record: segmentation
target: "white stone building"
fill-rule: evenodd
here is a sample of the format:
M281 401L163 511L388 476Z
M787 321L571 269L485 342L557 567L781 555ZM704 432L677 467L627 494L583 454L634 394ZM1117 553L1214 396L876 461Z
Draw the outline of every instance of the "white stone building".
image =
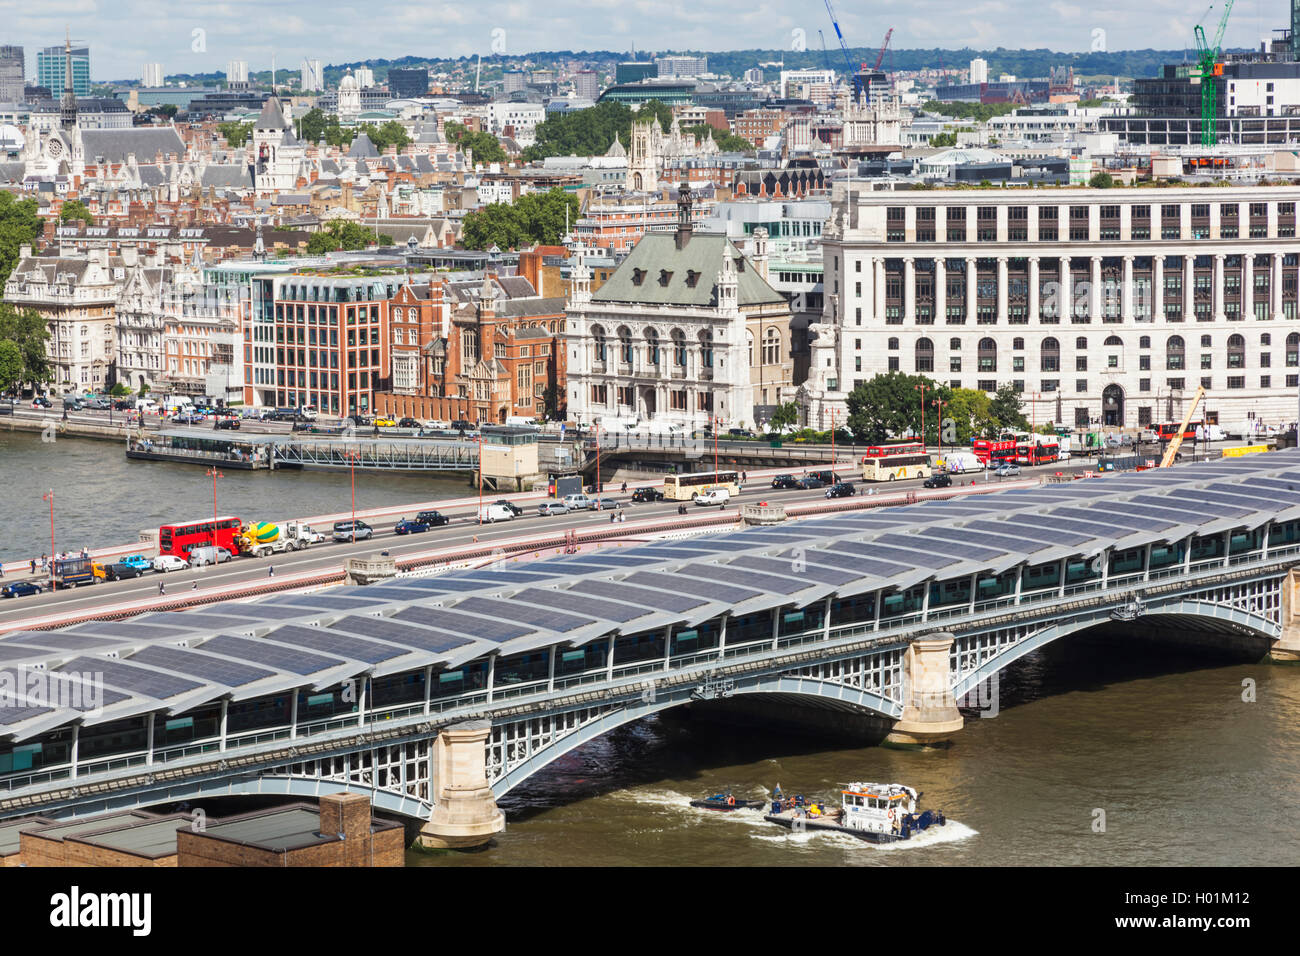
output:
M825 309L815 334L810 379L800 394L810 424L827 423L856 383L893 369L988 393L1009 382L1021 390L1030 419L1070 427L1089 424L1126 428L1180 418L1199 384L1209 391L1205 414L1228 425L1254 417L1277 423L1295 421L1300 372L1296 211L1300 189L1292 186L1195 188L871 191L870 185L839 183L834 188L832 217L823 234Z

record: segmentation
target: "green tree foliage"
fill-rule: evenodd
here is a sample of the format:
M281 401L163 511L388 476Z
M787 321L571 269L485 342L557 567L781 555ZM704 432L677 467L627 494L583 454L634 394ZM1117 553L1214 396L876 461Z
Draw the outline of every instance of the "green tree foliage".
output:
M390 146L396 146L399 150L410 144L411 140L405 128L395 120L390 120L378 126L371 124L363 124L357 132L364 130L381 154Z
M1022 410L1023 406L1020 394L1011 383L1005 383L999 387L990 403L990 414L998 430L1001 431L1010 429L1027 430L1029 423Z
M769 421L769 427L775 430L780 430L797 424L799 415L797 403L790 402L779 405Z
M110 395L117 398L122 398L131 394L131 390L128 386L121 382L115 382L109 391Z
M480 131L466 131L459 140L459 148L463 153L467 150L472 151L472 156L475 163L505 163L508 158L506 153L496 138L491 133Z
M986 122L993 117L1005 115L1018 108L1017 104L1007 103L998 103L988 104L957 101L953 102L942 102L935 100L929 100L921 107L924 111L959 119L973 119L979 122Z
M567 405L565 401L565 390L556 383L552 383L545 387L543 398L545 418L549 421L563 421L567 414Z
M938 386L930 379L894 371L873 378L856 386L847 399L849 414L848 426L859 441L878 443L892 437L899 437L908 432L920 432L921 393L916 386L925 385L926 402L938 394Z
M373 244L384 246L395 244L392 237L381 233L377 239L374 230L360 223L349 222L339 219L331 222L322 230L313 234L307 244L307 255L321 255L328 252L340 250L357 250L366 248Z
M929 145L934 148L950 148L957 146L957 138L955 133L940 133L930 139Z
M551 245L558 243L564 234L567 207L570 225L578 220L580 208L577 196L556 188L544 193L529 193L521 197L512 205L494 203L482 210L470 213L465 218L462 231L462 244L465 248L483 250L494 245L501 249L513 249L536 243Z
M652 118L658 120L662 132L666 133L670 131L673 120L672 108L661 101L652 99L641 106L632 117L632 122L643 122Z
M178 106L173 104L163 104L151 108L145 111L148 115L151 115L168 120L173 119L179 110Z
M64 203L60 213L60 221L65 223L71 220L82 220L88 225L94 225L94 218L87 206L79 200L72 200Z
M17 386L22 379L24 365L21 351L16 343L8 340L0 340L0 392L8 392Z
M50 372L47 356L46 344L50 336L45 319L34 309L20 309L9 303L0 302L0 343L10 343L17 349L20 361L20 371L15 381L33 383L46 380Z
M889 371L855 387L848 397L849 426L858 440L873 443L920 434L922 421L920 385L926 385L924 423L925 439L928 445L967 445L974 437L995 437L1009 429L1026 430L1029 424L1022 411L1020 395L1010 383L1000 387L992 398L985 392L971 389L952 389L920 376ZM937 400L942 402L942 413L933 403Z
M252 133L254 126L254 122L241 123L232 121L218 124L218 130L231 148L241 148L247 143Z
M20 247L33 242L42 232L43 224L38 212L37 200L33 198L17 201L10 192L0 191L0 290L17 264Z
M535 126L535 143L524 151L524 159L531 162L552 156L575 155L585 156L601 155L607 151L617 135L627 146L632 114L628 106L608 100L588 109L554 115Z
M1103 171L1095 174L1089 179L1089 186L1093 188L1106 189L1116 186L1113 177L1108 173Z

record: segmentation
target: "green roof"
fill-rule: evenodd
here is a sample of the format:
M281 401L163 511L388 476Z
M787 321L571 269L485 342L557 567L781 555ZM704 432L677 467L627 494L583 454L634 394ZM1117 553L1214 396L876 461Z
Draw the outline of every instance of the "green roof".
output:
M785 303L784 297L769 285L729 239L719 234L693 234L682 249L677 249L675 235L671 233L647 233L639 241L628 256L592 297L592 302L610 302L705 307L716 307L717 298L716 287L723 260L724 248L736 263L739 307L743 308L768 303ZM695 273L693 285L691 273Z

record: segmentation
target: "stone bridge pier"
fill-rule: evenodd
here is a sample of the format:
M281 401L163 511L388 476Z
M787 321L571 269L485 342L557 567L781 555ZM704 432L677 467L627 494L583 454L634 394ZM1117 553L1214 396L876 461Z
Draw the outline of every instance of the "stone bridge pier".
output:
M421 828L419 845L429 848L467 848L486 844L494 834L504 829L504 813L498 809L486 775L486 744L490 731L490 723L485 720L466 722L442 729L434 743L431 765L434 806L430 820Z
M1269 656L1274 662L1289 663L1300 663L1300 568L1291 568L1283 581L1282 590L1282 635L1271 647Z
M915 639L909 645L903 657L903 710L901 718L886 737L884 744L896 746L925 746L945 743L962 728L964 721L957 708L950 682L950 652L955 639L952 633L940 632Z

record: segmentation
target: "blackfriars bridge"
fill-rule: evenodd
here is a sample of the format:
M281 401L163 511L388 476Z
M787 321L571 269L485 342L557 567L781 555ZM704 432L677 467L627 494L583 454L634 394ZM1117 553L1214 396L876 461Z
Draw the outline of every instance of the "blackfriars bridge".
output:
M1136 620L1205 643L1222 643L1287 660L1300 659L1295 570L1300 564L1300 450L979 495L844 512L814 519L417 577L81 624L57 630L12 632L0 638L0 818L36 813L57 818L233 795L365 792L379 810L422 821L422 842L439 847L482 844L504 824L494 801L558 757L618 726L686 703L724 698L806 704L882 722L894 744L921 745L951 740L963 727L957 701L1021 656L1074 633Z

